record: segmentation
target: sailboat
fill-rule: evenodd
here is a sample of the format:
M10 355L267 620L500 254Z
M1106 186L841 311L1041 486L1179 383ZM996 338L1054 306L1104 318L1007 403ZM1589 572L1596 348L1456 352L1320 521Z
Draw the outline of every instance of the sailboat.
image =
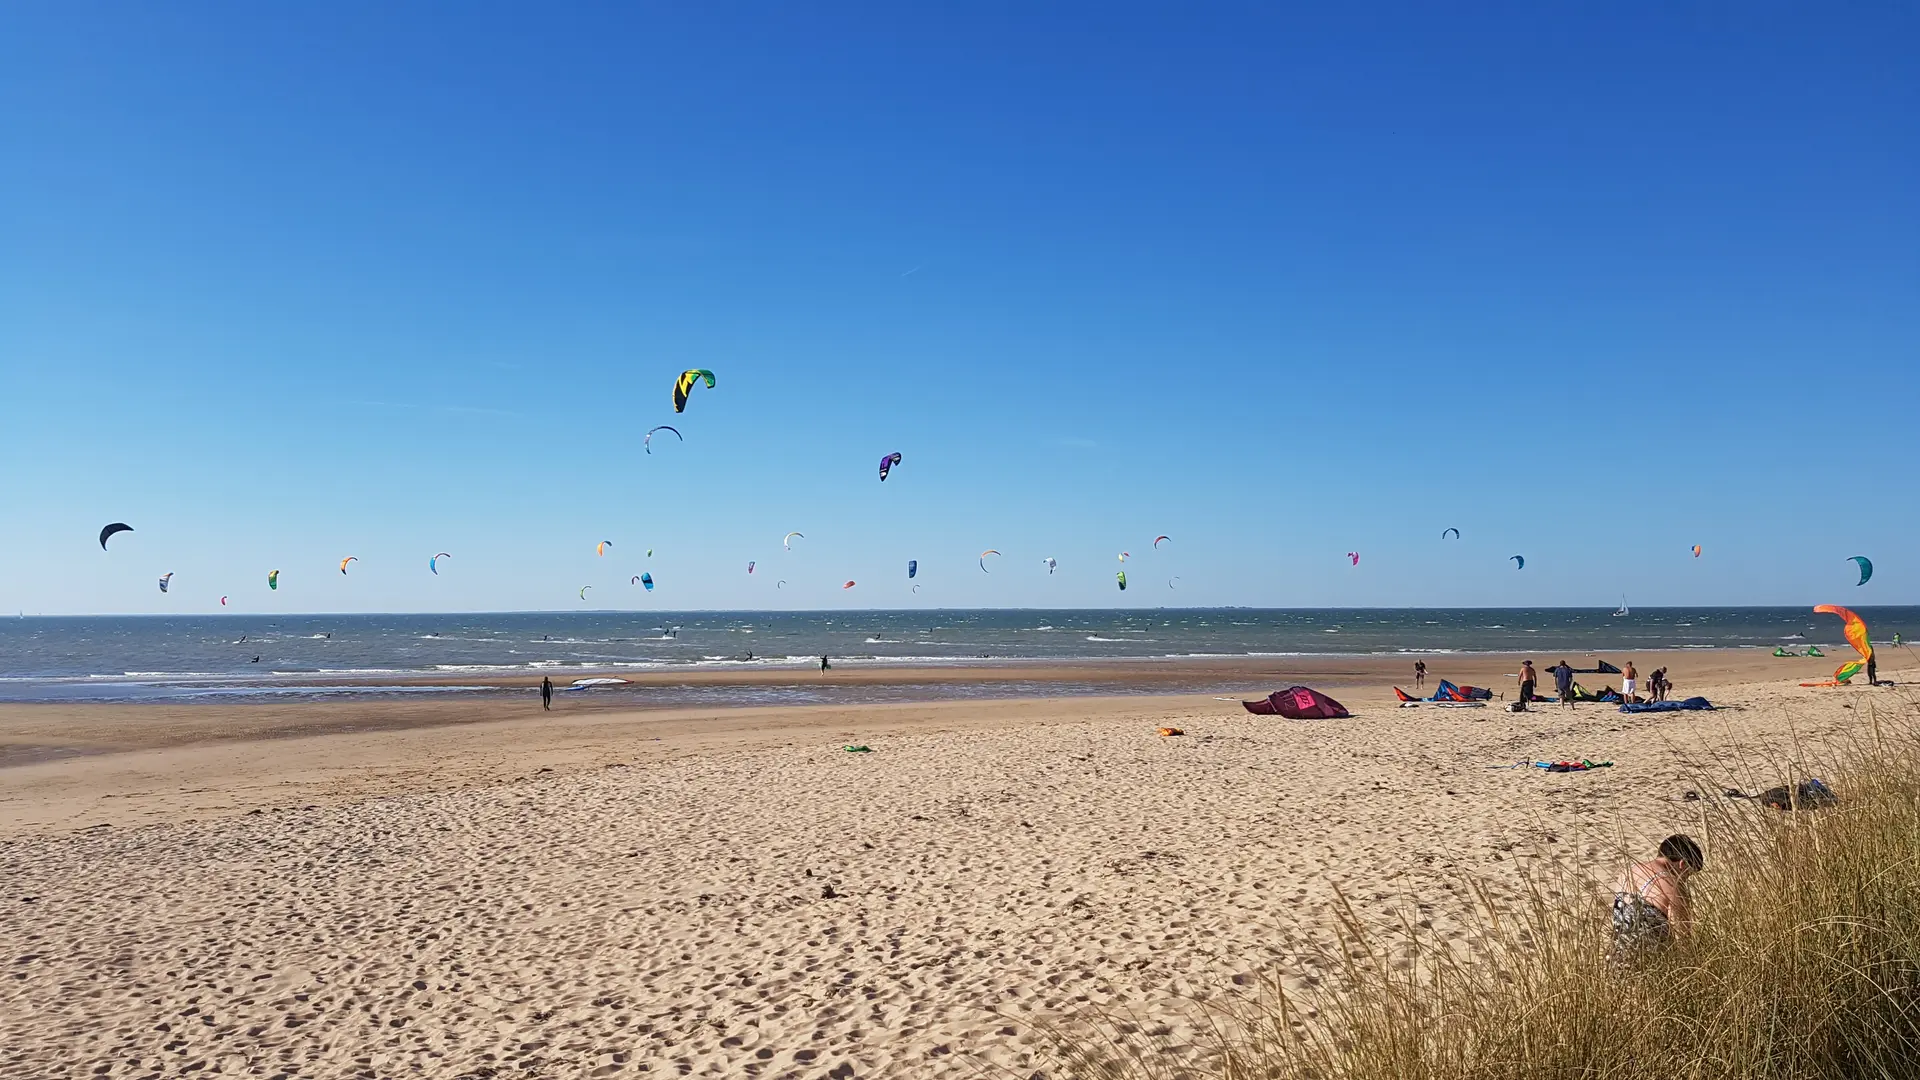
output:
M1630 615L1630 611L1623 593L1621 607L1613 613L1613 617L1624 617Z

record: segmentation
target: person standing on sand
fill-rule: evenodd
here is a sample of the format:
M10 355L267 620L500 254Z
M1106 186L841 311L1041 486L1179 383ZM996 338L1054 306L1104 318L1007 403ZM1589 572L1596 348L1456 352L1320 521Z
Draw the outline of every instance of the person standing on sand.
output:
M1661 843L1655 860L1631 863L1615 885L1612 914L1615 959L1624 960L1685 938L1691 926L1691 905L1685 879L1704 869L1704 856L1698 844L1685 834L1674 834Z
M828 657L823 655L821 659L820 668L822 674L826 673L830 668Z
M1426 666L1423 660L1416 660L1414 667L1414 672L1416 688L1423 688L1426 675Z
M549 677L543 676L540 688L540 692L544 710L550 711L553 693L553 685Z
M1635 693L1637 677L1637 672L1634 664L1630 658L1626 663L1622 675L1622 688L1621 692L1625 703L1636 703Z
M1528 705L1532 700L1537 684L1537 675L1530 659L1523 662L1519 676L1519 711L1527 711Z
M1568 662L1563 659L1554 669L1556 690L1562 707L1571 707L1573 703L1573 670Z

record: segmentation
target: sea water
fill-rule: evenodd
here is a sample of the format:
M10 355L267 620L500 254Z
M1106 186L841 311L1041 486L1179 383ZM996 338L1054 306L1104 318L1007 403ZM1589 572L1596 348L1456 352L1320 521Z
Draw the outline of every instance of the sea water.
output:
M496 693L460 679L547 673L564 687L582 672L805 668L828 656L836 667L941 665L1168 658L1363 656L1506 652L1587 656L1648 650L1801 647L1845 648L1838 620L1803 608L1643 608L1621 617L1606 609L1172 609L1152 611L1047 610L617 613L396 614L392 615L38 617L0 620L0 701L139 700L314 697L330 695ZM1879 641L1920 630L1920 607L1857 608ZM797 699L773 689L736 688L714 693L730 702L775 704ZM933 695L987 693L992 684L973 684ZM1076 692L1076 684L1061 684L1050 692ZM864 691L884 701L896 691Z

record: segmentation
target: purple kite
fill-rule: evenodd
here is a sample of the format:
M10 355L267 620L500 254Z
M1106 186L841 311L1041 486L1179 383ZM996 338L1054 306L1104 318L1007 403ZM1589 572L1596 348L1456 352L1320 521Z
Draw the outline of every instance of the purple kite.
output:
M1272 693L1268 698L1242 702L1248 713L1263 715L1278 715L1292 719L1323 719L1350 718L1350 713L1338 702L1324 694L1305 686L1295 686Z
M892 467L901 463L902 455L896 451L881 458L879 465L879 478L882 483L887 479Z

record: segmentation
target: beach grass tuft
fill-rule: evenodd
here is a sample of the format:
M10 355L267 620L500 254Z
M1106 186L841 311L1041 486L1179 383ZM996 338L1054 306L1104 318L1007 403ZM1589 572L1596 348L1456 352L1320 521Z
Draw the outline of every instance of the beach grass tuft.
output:
M1920 710L1910 701L1890 716L1866 702L1859 737L1819 755L1822 777L1841 794L1839 806L1782 813L1754 801L1714 797L1694 804L1707 839L1708 872L1692 880L1696 922L1686 941L1626 964L1611 958L1606 901L1590 881L1536 881L1496 898L1480 887L1468 950L1414 929L1367 927L1343 901L1336 945L1317 960L1336 977L1291 989L1276 976L1219 1011L1216 1044L1200 1064L1171 1062L1158 1046L1110 1033L1089 1040L1083 1030L1063 1048L1057 1075L1115 1080L1210 1077L1226 1080L1638 1080L1649 1075L1711 1080L1888 1080L1920 1076ZM1785 763L1815 758L1798 747Z

